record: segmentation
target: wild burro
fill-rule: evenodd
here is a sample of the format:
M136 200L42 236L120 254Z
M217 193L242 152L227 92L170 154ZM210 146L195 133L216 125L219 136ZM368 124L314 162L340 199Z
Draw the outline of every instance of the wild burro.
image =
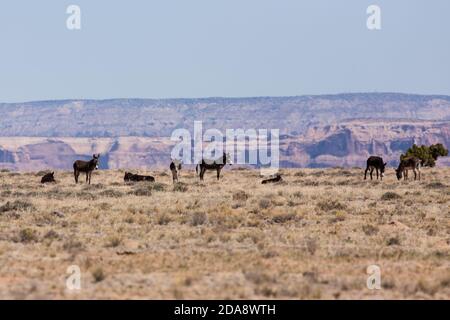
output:
M279 182L283 180L281 174L277 173L275 174L270 176L263 179L261 183L264 184L274 183Z
M78 178L81 172L85 172L86 174L86 183L91 183L91 177L92 171L97 170L98 168L98 164L100 156L100 154L94 154L92 159L90 161L76 160L73 165L75 182L78 183Z
M220 178L220 172L223 167L227 164L231 165L233 164L229 153L223 153L223 156L219 158L214 160L202 159L200 163L196 166L196 171L198 175L199 173L200 179L201 180L203 180L204 174L207 170L216 170L217 174L217 180L221 179Z
M379 171L380 173L380 179L382 180L384 176L385 168L387 164L388 163L385 163L381 157L376 156L372 156L367 159L367 166L365 171L364 178L365 180L367 177L367 173L370 169L370 177L372 181L373 179L373 171L376 170L377 179L378 181L379 175Z
M178 181L178 179L180 171L182 168L182 160L173 159L169 167L172 174L173 179L173 183L179 182Z
M141 175L135 174L129 172L125 172L124 179L125 182L132 182L145 181L154 182L155 180L156 179L152 176Z
M50 172L52 173L48 173L44 175L41 179L41 183L49 183L56 182L54 178L54 172Z
M400 180L403 175L404 179L404 180L408 180L408 171L411 170L414 172L414 180L418 179L417 178L417 172L419 180L421 180L421 174L420 169L421 161L419 158L415 157L408 157L401 160L401 161L397 169L395 170L396 172L397 179Z

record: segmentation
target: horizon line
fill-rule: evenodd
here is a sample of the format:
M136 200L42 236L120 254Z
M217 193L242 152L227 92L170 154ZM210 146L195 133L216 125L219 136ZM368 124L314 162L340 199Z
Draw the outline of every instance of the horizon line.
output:
M373 91L371 92L367 91L355 92L349 91L349 92L314 94L290 95L272 95L250 96L215 96L193 97L174 97L154 98L132 97L98 98L71 98L27 100L14 102L0 102L0 104L23 104L41 102L75 101L100 101L123 100L151 100L155 101L182 100L197 100L220 99L243 99L286 98L320 97L327 96L357 95L371 94L373 95L388 94L392 94L408 96L435 97L441 97L450 98L450 95L442 94L433 94L411 93L388 91Z

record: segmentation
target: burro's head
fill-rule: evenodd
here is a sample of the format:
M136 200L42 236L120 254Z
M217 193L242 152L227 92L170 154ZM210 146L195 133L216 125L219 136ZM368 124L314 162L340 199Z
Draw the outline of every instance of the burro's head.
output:
M397 179L400 180L402 177L402 171L399 169L395 169Z
M178 169L178 171L182 169L182 163L183 163L182 159L172 159L172 161L176 169L177 171Z
M385 176L384 172L385 174L385 169L387 165L387 163L383 163L380 169L381 173L381 177L384 177Z
M95 165L95 169L98 170L99 168L99 164L98 166L99 162L100 154L93 154L93 160Z

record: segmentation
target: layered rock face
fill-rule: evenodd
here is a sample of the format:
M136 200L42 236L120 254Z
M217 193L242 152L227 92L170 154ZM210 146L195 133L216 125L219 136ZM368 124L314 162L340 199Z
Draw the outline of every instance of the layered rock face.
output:
M48 101L13 104L0 104L3 119L0 123L0 167L15 170L70 169L74 160L88 158L94 153L102 153L101 168L139 168L166 167L170 161L170 152L174 144L169 139L175 129L184 128L193 133L194 121L203 121L203 130L214 128L224 132L228 129L280 129L280 161L282 167L363 166L368 155L381 155L392 165L397 165L400 154L414 143L421 144L443 143L446 147L450 147L450 97L377 93L268 98L227 98L155 100L137 99L62 101ZM449 158L440 159L439 165L450 165Z
M363 166L370 155L381 155L391 165L397 165L400 154L406 150L413 144L427 144L442 143L446 146L450 146L450 122L398 120L364 120L347 121L336 125L310 128L301 143L288 142L286 158L302 160L294 162L294 166L322 167L335 166ZM448 158L441 159L440 164L450 163Z

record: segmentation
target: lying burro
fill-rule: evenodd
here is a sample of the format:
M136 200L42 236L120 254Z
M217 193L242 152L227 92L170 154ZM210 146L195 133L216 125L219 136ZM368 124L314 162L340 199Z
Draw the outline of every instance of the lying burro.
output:
M56 182L54 178L54 172L50 172L52 173L48 173L44 175L41 179L41 183L49 183Z
M278 182L283 181L281 174L277 173L263 179L261 183L263 184L274 183Z
M124 179L125 182L132 182L143 181L147 181L154 182L155 180L156 179L152 176L148 176L144 175L134 174L129 172L125 172Z

